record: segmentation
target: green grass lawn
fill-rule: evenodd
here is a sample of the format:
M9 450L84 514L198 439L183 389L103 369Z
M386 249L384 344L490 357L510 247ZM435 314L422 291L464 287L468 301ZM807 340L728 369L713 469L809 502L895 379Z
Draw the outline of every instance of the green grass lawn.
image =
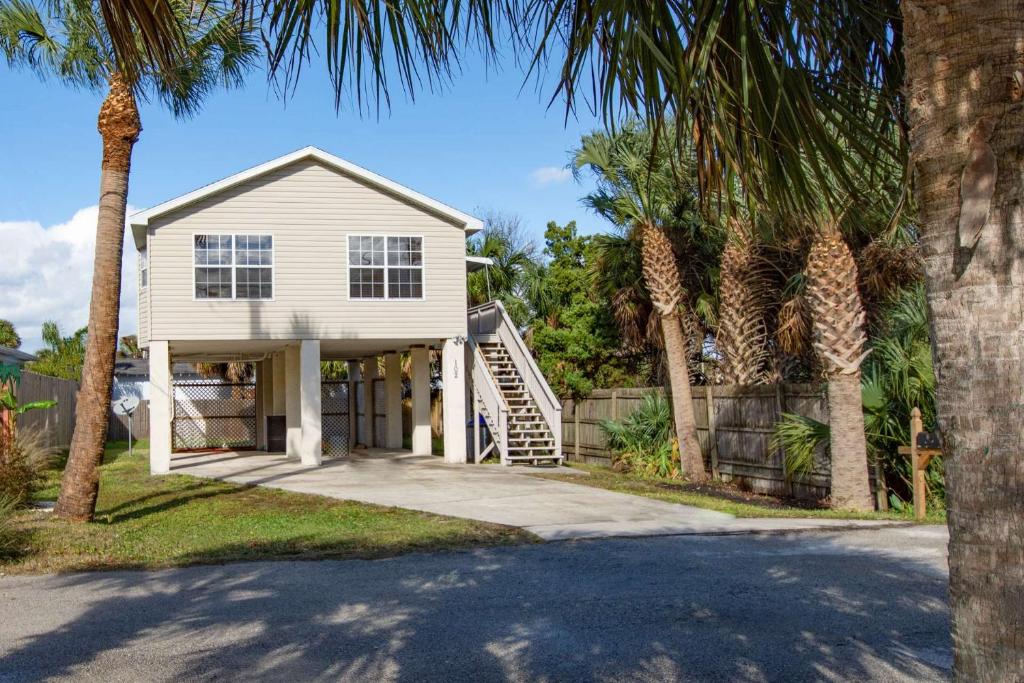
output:
M109 444L101 471L101 483L95 521L87 524L67 523L46 512L26 511L16 513L13 523L21 538L19 555L0 561L0 572L13 573L125 568L150 568L241 560L339 558L374 558L412 551L447 549L534 541L535 537L518 529L419 512L178 475L155 477L148 475L148 450L140 443L129 458L125 442ZM37 500L53 500L57 495L60 471L48 471L44 488L36 494Z
M779 499L745 492L728 485L714 482L702 485L692 484L677 480L641 477L625 473L620 473L606 467L574 463L566 463L572 468L580 470L582 474L537 473L533 476L548 478L661 500L666 502L682 504L723 512L742 518L764 517L862 519L913 521L912 513L886 512L873 512L861 513L823 508L812 508L789 505ZM924 523L945 523L945 516L943 512L930 511Z

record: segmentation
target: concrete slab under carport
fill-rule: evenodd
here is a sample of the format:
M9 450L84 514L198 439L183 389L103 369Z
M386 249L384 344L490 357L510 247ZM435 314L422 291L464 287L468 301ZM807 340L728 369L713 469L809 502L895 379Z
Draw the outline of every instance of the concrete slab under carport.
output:
M393 506L523 528L546 540L632 536L745 533L886 526L892 522L824 519L791 519L783 518L741 519L723 513L529 475L530 469L495 465L447 465L436 456L415 456L407 451L368 449L346 457L325 459L320 467L307 467L281 454L254 452L205 452L174 455L171 472L388 506Z

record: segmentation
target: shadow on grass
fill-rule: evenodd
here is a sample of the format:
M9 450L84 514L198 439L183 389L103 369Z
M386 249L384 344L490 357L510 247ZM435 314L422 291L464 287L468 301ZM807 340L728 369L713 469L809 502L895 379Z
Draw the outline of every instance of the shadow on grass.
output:
M11 645L3 659L8 681L77 675L86 665L91 675L102 677L136 658L147 663L147 675L156 678L312 680L877 680L944 680L948 675L950 648L945 576L936 563L845 546L840 535L673 538L566 543L411 556L372 562L265 562L151 572L121 572L27 578L11 593L10 614L35 613L24 625L16 618L5 624Z

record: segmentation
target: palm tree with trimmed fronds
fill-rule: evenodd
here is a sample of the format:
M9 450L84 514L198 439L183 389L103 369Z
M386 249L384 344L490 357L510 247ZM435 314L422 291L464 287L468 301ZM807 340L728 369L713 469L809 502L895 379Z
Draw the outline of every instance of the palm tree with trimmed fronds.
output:
M103 141L99 206L88 333L74 434L56 508L57 515L72 520L91 520L99 487L96 469L102 460L117 343L123 241L132 151L142 130L138 99L154 97L179 117L195 114L207 94L221 86L240 86L245 72L255 61L258 49L251 23L228 5L173 0L169 5L183 48L173 64L153 65L145 45L133 40L139 51L126 66L118 49L118 38L108 33L104 10L95 0L55 0L40 6L24 0L0 0L0 50L12 67L28 69L43 78L53 78L72 86L107 92L98 116L98 130Z
M697 433L691 394L687 359L692 331L684 331L684 318L680 308L685 310L686 299L672 244L666 234L677 221L680 198L686 194L663 144L661 153L645 154L643 150L656 150L657 146L644 130L631 126L623 135L613 136L602 133L594 133L583 138L581 146L574 154L575 170L590 169L597 179L598 189L585 198L585 203L617 225L625 225L640 243L643 280L660 327L670 385L675 429L680 446L682 466L686 476L695 482L707 479Z

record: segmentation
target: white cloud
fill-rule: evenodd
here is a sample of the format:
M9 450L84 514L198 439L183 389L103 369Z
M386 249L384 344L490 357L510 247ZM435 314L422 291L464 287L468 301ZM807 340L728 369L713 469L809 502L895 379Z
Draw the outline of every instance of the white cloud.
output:
M536 169L530 173L530 177L535 184L539 186L564 183L572 178L572 173L570 169L562 167L549 166L545 166Z
M0 270L0 319L12 320L22 338L22 349L31 352L41 348L40 329L45 320L55 320L66 335L87 324L91 287L98 208L94 206L79 210L68 222L46 227L34 221L12 222L0 221L3 266ZM137 327L136 251L127 230L122 271L121 314L120 335L133 334Z

